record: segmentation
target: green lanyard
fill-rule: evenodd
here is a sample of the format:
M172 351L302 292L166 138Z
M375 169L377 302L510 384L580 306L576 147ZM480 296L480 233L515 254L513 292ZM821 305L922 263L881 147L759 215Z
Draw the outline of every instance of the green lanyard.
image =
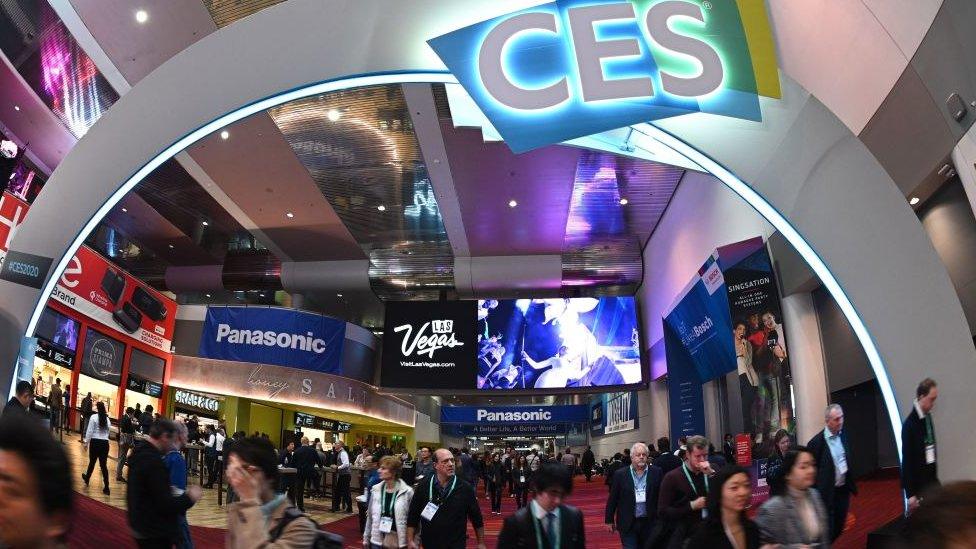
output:
M387 505L387 492L385 486L381 492L381 504L382 512L383 516L393 517L393 509L395 501L399 494L399 492L394 492L390 494L389 505Z
M452 493L457 481L457 477L456 474L453 478L451 486L447 493L444 497L440 499L440 504L448 498ZM436 477L432 477L432 478L429 484L429 495L428 499L431 503L433 500L433 485L435 481Z
M935 443L932 421L930 415L926 415L924 420L926 427L926 436L924 441L926 445L931 445Z
M686 465L687 464L682 464L682 468L685 475L690 485L696 496L699 496L697 489L693 481ZM707 476L704 477L705 492L707 496L709 489Z
M536 539L538 548L541 549L545 547L543 544L541 520L536 517L533 512L533 522L535 529ZM556 530L555 535L555 545L549 549L559 549L561 544L561 534L560 529L555 522L552 526ZM532 505L538 505L533 500Z

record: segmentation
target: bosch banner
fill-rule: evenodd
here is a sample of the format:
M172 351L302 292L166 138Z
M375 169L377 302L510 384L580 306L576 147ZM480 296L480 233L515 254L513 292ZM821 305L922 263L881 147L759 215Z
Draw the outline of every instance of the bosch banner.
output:
M345 322L331 317L289 309L269 307L209 307L207 313L199 350L199 357L263 364L279 365L332 374L342 374L342 354L345 335Z
M51 298L77 311L87 317L154 348L170 353L175 326L176 303L111 263L93 250L83 245L72 258L52 293Z

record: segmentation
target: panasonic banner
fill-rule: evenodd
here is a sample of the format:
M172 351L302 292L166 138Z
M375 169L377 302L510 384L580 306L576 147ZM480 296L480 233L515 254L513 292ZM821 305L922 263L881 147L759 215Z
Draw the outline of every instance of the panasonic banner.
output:
M266 307L209 307L207 313L199 350L200 357L234 361L277 365L341 375L343 346L345 335L345 321L321 315L288 309Z
M569 431L571 425L585 423L588 419L588 405L566 405L564 406L445 406L441 408L441 422L447 432L459 436L563 436Z

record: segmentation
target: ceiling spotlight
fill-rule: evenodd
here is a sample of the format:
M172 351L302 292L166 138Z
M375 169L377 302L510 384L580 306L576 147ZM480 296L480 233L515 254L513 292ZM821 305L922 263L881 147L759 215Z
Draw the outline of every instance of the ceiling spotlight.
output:
M286 214L285 214L287 218L294 218L294 213L289 211L290 212L286 212Z
M377 206L378 211L382 211L380 212L386 211L386 209L385 205L381 205Z
M909 201L911 206L912 204L913 206L919 203L920 201L921 200L917 197L911 197L910 201Z
M511 208L515 208L518 204L516 200L513 199L508 202L508 206Z
M341 117L341 112L336 109L330 109L326 115L329 120L333 122L338 121Z
M223 130L220 134L221 139L225 140L229 139L230 134L229 133L227 130Z
M208 293L206 294L205 295L206 298L210 298L212 297L211 294Z
M210 225L209 224L208 221L204 220L203 222L202 220L202 226L206 227Z
M19 111L21 110L19 106L18 105L14 105L14 109L15 111Z
M169 249L173 249L176 247L172 244L169 244L168 247Z
M135 12L135 17L136 21L140 24L145 24L148 20L148 13L145 9L140 9Z
M121 210L123 213L127 213L128 212L127 208L123 207L122 206Z
M344 294L340 293L335 294L337 295L337 297L341 298L344 296L342 295Z
M628 199L624 198L622 198L619 200L619 204L622 205L626 205L629 203Z

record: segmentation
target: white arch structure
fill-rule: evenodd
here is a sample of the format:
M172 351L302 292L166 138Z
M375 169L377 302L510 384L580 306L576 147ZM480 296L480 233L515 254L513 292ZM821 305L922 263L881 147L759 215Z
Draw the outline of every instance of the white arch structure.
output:
M249 115L297 98L341 89L394 82L455 82L424 41L462 26L540 2L517 0L485 3L474 0L384 2L291 0L216 32L169 60L127 93L87 134L60 164L14 239L10 249L54 258L54 266L42 291L0 280L0 384L10 384L21 335L32 333L56 278L89 233L118 201L158 165L207 135ZM756 123L702 115L691 115L635 128L679 152L712 173L753 206L797 248L836 299L863 346L880 385L892 427L900 447L900 409L907 412L915 383L927 374L944 380L941 399L952 418L976 419L973 400L964 389L976 386L976 355L958 299L944 268L923 230L892 181L862 143L823 104L783 73L783 100L762 100L764 122ZM976 476L976 460L970 458L968 421L940 422L940 461L944 478Z

